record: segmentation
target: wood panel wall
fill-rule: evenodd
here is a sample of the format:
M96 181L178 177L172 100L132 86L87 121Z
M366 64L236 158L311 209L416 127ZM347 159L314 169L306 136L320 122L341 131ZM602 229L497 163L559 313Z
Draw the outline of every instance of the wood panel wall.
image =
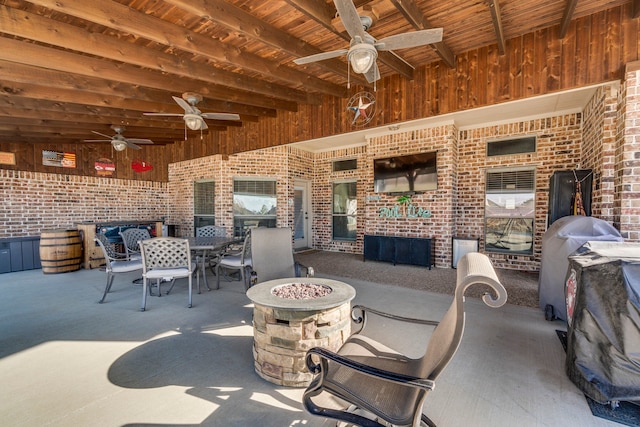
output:
M378 82L376 95L377 114L367 127L375 127L459 111L620 79L627 63L640 59L639 18L633 18L633 2L622 6L574 20L564 38L559 39L559 27L553 27L508 40L505 55L500 55L495 45L456 54L456 68L450 68L440 61L417 69L415 79L410 81L398 76L383 79ZM240 127L163 146L144 147L139 151L112 152L111 158L116 161L116 178L159 181L166 181L168 163L216 154L226 155L358 130L351 125L352 116L346 109L348 99L325 96L321 105L301 105L298 112L279 112L276 118L262 118L256 122L246 122ZM3 168L95 176L94 160L111 151L109 144L72 144L68 147L0 143L0 151L16 152L16 166L0 165ZM54 170L41 164L42 149L76 152L78 167L73 170ZM139 174L130 169L133 158L141 158L155 166L152 171ZM364 88L352 86L352 95Z

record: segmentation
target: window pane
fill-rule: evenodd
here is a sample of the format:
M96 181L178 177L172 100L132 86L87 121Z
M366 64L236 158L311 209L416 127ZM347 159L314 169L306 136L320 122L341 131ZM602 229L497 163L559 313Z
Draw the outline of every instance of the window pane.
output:
M333 214L346 214L353 215L357 214L356 186L356 182L346 182L344 183L338 183L334 184L333 205Z
M340 240L356 240L357 218L356 182L345 182L343 183L335 183L333 187L333 239Z
M533 251L533 218L487 218L485 236L486 242L485 246L487 251L514 252L531 254Z
M338 240L356 240L356 218L352 216L333 216L333 239Z
M252 227L276 227L276 210L277 206L276 189L276 182L268 180L234 180L234 187L233 204L234 226L234 236L238 236L243 237L248 229Z
M524 217L533 218L535 215L535 193L514 193L510 194L486 194L485 217Z
M276 215L276 196L258 195L234 194L233 201L233 211L234 215Z
M207 181L205 182L194 182L194 215L215 215L215 181Z

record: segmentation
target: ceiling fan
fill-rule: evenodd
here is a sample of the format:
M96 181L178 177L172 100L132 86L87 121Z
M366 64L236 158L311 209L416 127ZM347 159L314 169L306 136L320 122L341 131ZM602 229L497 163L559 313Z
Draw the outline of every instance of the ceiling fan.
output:
M377 40L366 32L374 22L367 16L359 16L356 7L351 0L333 0L339 16L351 38L350 47L346 49L341 49L312 55L296 59L294 63L299 65L334 58L345 54L354 72L365 76L368 82L372 83L378 80L380 76L376 61L379 51L389 51L395 49L402 49L435 43L442 40L442 28L422 30L390 36Z
M195 105L202 100L202 96L196 93L188 92L182 93L182 98L173 96L174 101L184 109L184 114L172 113L144 113L144 115L167 116L179 116L183 118L186 127L192 130L202 130L209 129L204 119L225 120L240 120L239 114L227 113L202 113Z
M110 142L113 147L116 151L124 151L127 147L138 150L142 149L138 144L153 144L153 141L148 139L130 138L125 138L122 134L126 128L124 126L116 125L112 125L111 128L116 132L115 135L111 136L95 131L92 131L93 133L104 137L109 139L84 140L87 142Z

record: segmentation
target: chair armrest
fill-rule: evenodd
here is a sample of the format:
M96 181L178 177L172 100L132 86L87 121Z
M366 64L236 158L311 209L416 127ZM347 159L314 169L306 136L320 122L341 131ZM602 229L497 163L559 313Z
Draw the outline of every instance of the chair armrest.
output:
M384 312L361 305L355 305L352 307L351 316L352 320L357 324L364 323L365 313L368 313L383 317L397 321L401 322L435 326L439 325L439 321L435 321L426 319L422 319L412 318L406 317Z
M313 267L306 266L296 261L294 263L296 277L303 277L303 271L305 272L304 276L307 277L314 277L315 272L313 268Z
M323 348L318 347L314 347L307 352L306 359L306 365L311 373L316 374L327 371L327 359L340 365L367 375L402 385L408 385L427 390L433 390L435 387L435 382L431 380L416 377L379 369L363 364ZM320 362L316 364L313 360L314 355L320 357Z

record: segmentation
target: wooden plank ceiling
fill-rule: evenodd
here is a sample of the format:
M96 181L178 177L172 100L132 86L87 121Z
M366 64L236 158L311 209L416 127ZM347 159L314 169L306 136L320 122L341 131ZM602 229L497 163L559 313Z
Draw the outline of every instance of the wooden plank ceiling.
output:
M158 145L184 139L185 127L180 117L144 116L144 112L184 113L171 97L187 92L201 93L203 100L197 105L203 112L238 113L242 119L238 122L207 120L210 132L224 131L228 127L272 117L283 111L296 111L300 103L320 104L324 95L347 97L347 68L345 57L299 66L293 63L293 59L349 46L349 38L336 15L334 0L64 0L0 0L0 142L36 143L45 142L75 143L96 138L92 131L113 135L112 125L125 126L125 137L152 139ZM501 53L505 53L505 40L557 25L563 35L571 20L630 2L621 0L461 0L457 1L407 0L354 0L360 12L375 18L369 33L377 39L418 29L443 28L443 41L432 45L381 54L378 63L382 77L399 74L411 80L415 68L437 61L454 67L456 54L488 45L497 45ZM365 84L361 76L351 74L352 83ZM638 14L640 0L633 0L636 18Z

